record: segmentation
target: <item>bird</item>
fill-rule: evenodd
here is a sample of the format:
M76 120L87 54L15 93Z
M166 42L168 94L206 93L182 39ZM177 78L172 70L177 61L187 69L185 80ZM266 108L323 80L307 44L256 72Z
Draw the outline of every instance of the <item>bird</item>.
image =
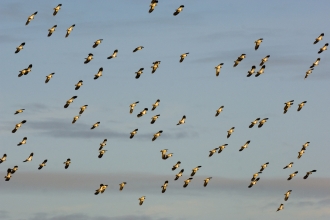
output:
M314 69L312 68L311 68L307 71L306 72L304 79L305 79L311 74Z
M181 120L178 120L180 121L176 124L179 125L186 123L185 122L186 117L184 114Z
M235 62L234 60L234 66L232 67L236 67L245 57L246 59L246 54L241 54L236 60Z
M22 49L25 49L23 48L25 44L25 42L22 43L17 47L16 48L15 54L16 53L20 52Z
M175 16L176 16L183 10L184 6L185 5L180 5L180 7L176 9L176 11L172 14Z
M46 36L50 37L53 33L54 32L55 32L57 25L54 25L52 28L48 29L48 35Z
M219 64L215 67L216 71L216 76L219 76L220 72L221 69L224 63L221 63Z
M102 76L103 68L104 67L100 67L97 74L94 75L94 80L95 80Z
M160 100L158 98L154 104L152 104L152 109L150 110L154 111L159 105Z
M166 153L168 150L169 149L164 149L160 151L162 154L162 159L164 159L166 157Z
M287 201L288 200L290 195L292 191L293 190L289 190L283 195L285 195L284 200L285 201Z
M315 44L322 40L324 35L324 33L322 33L319 35L320 36L316 38L314 42L314 44Z
M262 119L259 123L258 128L261 128L264 124L265 123L267 122L268 118L266 118Z
M184 169L181 169L179 173L177 174L176 175L175 179L173 180L177 180L183 175Z
M117 49L115 50L114 50L113 54L106 58L109 59L116 58L117 57L118 49Z
M318 52L318 54L322 53L323 51L327 50L327 46L330 44L327 43L321 48L320 49Z
M263 58L261 60L260 66L263 66L265 62L266 63L267 62L270 56L271 55L268 55Z
M283 104L285 104L284 109L284 110L283 114L287 113L288 109L292 106L290 105L293 105L294 100L290 100L292 101L289 101L285 103Z
M71 159L69 158L62 164L65 164L65 167L63 168L68 169L71 163Z
M22 146L20 145L26 144L27 138L28 137L24 137L21 142L18 143L17 146Z
M34 153L32 152L27 159L22 162L28 162L32 161L32 160Z
M251 181L250 185L247 187L250 188L257 183L260 179L259 176L258 178L253 180L254 181Z
M87 109L88 105L84 105L80 107L79 115L80 115Z
M306 143L302 145L302 150L306 150L310 143L311 142L306 142Z
M254 121L253 120L249 126L249 128L255 127L253 126L258 123L260 119L261 118L256 118Z
M17 111L13 114L15 115L23 112L25 109L18 109L20 110L15 110Z
M146 114L148 110L148 108L144 108L144 110L143 110L138 114L137 115L138 119L139 118Z
M134 73L136 74L135 78L138 79L143 73L144 68L140 68L137 72Z
M21 121L20 123L16 124L14 130L13 128L12 133L15 133L22 125L26 123L26 120Z
M47 160L46 158L41 164L40 163L38 169L41 170L45 165L46 167Z
M141 206L143 203L146 197L147 196L143 196L139 198L139 205Z
M93 46L91 47L96 48L101 42L102 44L103 39L99 39L95 41Z
M107 150L99 150L99 153L98 158L102 158L104 154L105 154Z
M162 159L165 160L173 156L173 153L171 153L163 155Z
M11 174L13 174L18 170L18 166L17 165L12 168L14 169L11 169Z
M279 208L276 210L279 211L281 210L284 209L284 204L280 204Z
M108 186L109 185L100 184L100 185L99 189L95 190L95 193L93 194L98 195L100 193L104 193L106 189Z
M135 102L131 104L130 104L129 108L130 106L130 114L132 114L134 109L137 103L138 105L139 101L137 101Z
M248 145L250 142L250 140L249 140L242 146L241 147L239 151L243 151L244 149L248 147Z
M37 10L36 12L35 12L31 15L29 16L27 20L25 25L27 25L33 20L35 16L38 12Z
M77 85L76 83L75 86L75 90L78 90L83 84L83 80L79 80L81 81L78 81Z
M94 129L99 126L100 122L97 122L94 124L93 125L91 128L92 129Z
M162 189L162 193L165 193L166 190L168 185L168 181L167 179L161 187Z
M204 184L203 184L205 188L207 186L209 182L212 178L213 177L209 177L205 179L204 180Z
M282 169L292 168L291 167L293 166L294 162L291 162Z
M254 65L250 68L252 69L248 71L248 73L247 77L248 77L252 76L255 72L256 66Z
M7 175L3 178L5 178L5 181L9 181L11 178L11 168L8 168L7 171Z
M120 186L119 190L122 191L124 187L127 183L125 182L123 182L119 184Z
M143 49L145 47L141 46L136 47L133 51L134 52L136 52Z
M298 107L297 111L300 111L307 102L308 101L305 101L301 102L299 105L298 103Z
M260 69L255 76L256 77L257 77L264 73L264 70L266 67L264 64Z
M260 171L258 172L252 175L254 176L251 178L251 181L254 181L259 175L259 174L263 173Z
M217 152L218 148L214 148L213 150L209 151L209 156L210 158L213 154Z
M107 139L104 139L102 143L100 143L100 144L99 150L103 150L101 149L106 146L107 142Z
M302 149L298 152L298 156L297 159L300 159L305 152L305 151L306 150Z
M85 59L84 64L86 64L90 62L93 58L93 54L91 53L89 53L87 57Z
M75 24L71 25L67 30L65 38L66 37L67 38L70 34L75 26Z
M227 131L227 138L229 138L234 131L235 127L233 127Z
M314 68L315 66L319 65L319 63L321 59L322 58L317 58L315 62L310 66L310 68Z
M263 38L261 38L255 41L255 50L257 50L262 42L263 42Z
M184 183L183 187L186 188L193 178L189 177L191 178L186 179L184 182Z
M75 100L73 99L75 99L79 96L72 96L68 101L67 99L65 106L64 104L64 108L68 108L70 104Z
M199 169L200 168L203 166L198 166L194 168L193 167L192 172L190 176L194 176Z
M153 66L151 66L152 70L151 74L152 72L152 74L155 73L155 72L158 68L161 61L155 61L154 63L153 61Z
M62 4L58 4L54 9L53 16L55 16L61 8Z
M20 72L18 76L19 77L24 76L22 75L27 75L30 71L31 73L32 67L34 65L30 64L28 67L20 71L18 72Z
M180 62L179 60L180 63L183 62L183 61L187 56L189 53L188 51L187 53L181 54L180 57Z
M135 136L133 135L137 135L136 134L138 130L139 129L136 129L131 132L130 133L130 139L131 139Z
M7 154L3 154L2 158L0 158L0 164L4 162L4 160L5 162L7 158Z
M72 125L73 124L79 119L80 115L80 114L76 116L75 115L72 121Z
M309 175L313 174L311 173L318 171L316 170L312 170L307 172L306 171L306 175L302 178L304 179L307 179Z
M290 180L295 176L297 176L295 175L299 172L297 171L293 172L295 173L290 174L288 180L287 178L288 182Z
M173 164L172 171L173 171L180 167L181 161L178 161L174 166Z
M157 5L158 1L159 0L152 0L150 4L149 14L150 13L152 13Z
M159 113L158 115L156 115L151 118L151 122L149 123L154 124L160 115Z
M264 163L266 164L261 165L261 167L260 172L264 170L266 167L267 169L267 167L269 163L269 162Z
M46 76L45 84L46 83L48 83L55 73L50 73L50 74Z
M225 148L228 144L224 144L220 146L219 146L218 150L219 149L218 153L221 153Z
M224 106L220 106L216 111L215 117L219 116L219 115L223 110Z

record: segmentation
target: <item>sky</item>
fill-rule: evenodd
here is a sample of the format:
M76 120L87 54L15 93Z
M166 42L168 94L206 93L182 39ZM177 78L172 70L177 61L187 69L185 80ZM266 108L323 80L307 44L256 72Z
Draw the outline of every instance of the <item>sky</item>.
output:
M0 171L5 177L7 169L18 165L18 170L9 181L0 180L0 219L9 220L135 220L228 219L330 219L330 193L329 150L327 146L330 140L328 130L330 103L326 100L330 91L329 60L328 50L318 55L318 50L329 41L329 1L264 1L160 0L154 11L148 14L150 0L96 1L18 1L0 2L0 38L2 77L0 81L0 155L7 154L7 160L0 165ZM259 70L260 60L270 54L264 74L258 77L245 77L253 64ZM249 189L250 179L265 162L269 162L256 185ZM195 166L202 166L186 189L181 187ZM269 119L262 128L247 128L257 117ZM104 149L108 150L101 159L97 158L99 145L106 137L108 141ZM229 144L222 153L208 157L209 151L223 144ZM322 61L304 81L305 73L319 56ZM81 105L89 106L74 125L70 122L78 113ZM310 145L300 160L296 159L301 146L309 140ZM104 193L95 197L94 193L101 183L109 185ZM34 64L29 75L17 77L20 71L30 64ZM165 161L161 159L161 149L166 149L174 155ZM23 120L28 120L15 134L10 133L16 124ZM283 115L284 103L294 99L294 105ZM234 69L233 63L244 52L247 57ZM79 96L67 109L63 108L66 101L74 95ZM156 72L151 74L152 63L158 60L162 61ZM215 66L224 62L219 78L215 76ZM27 19L35 11L39 12L28 26L24 25ZM258 50L254 51L254 41L260 38L264 39ZM90 52L94 54L94 58L88 65L83 62ZM65 171L63 162L70 157L73 164ZM53 10L60 2L63 6L56 16L52 16ZM173 12L181 5L186 6L179 15L173 17ZM151 141L153 134L162 129L162 134L155 142ZM133 113L129 115L129 104L139 101ZM181 179L173 181L180 168L185 170ZM76 24L69 37L65 38L66 28ZM102 78L93 79L101 66L104 70ZM165 180L169 181L167 191L162 195L161 188ZM119 50L117 59L107 59L115 49ZM142 66L145 70L139 79L135 79L135 74ZM57 28L51 37L47 37L48 31L56 23ZM144 108L150 109L142 118L135 117ZM23 50L16 54L14 49L22 43L26 43ZM34 155L32 162L22 163L32 151ZM292 193L288 201L284 202L284 193L291 189ZM238 151L247 140L252 141L246 150ZM308 101L301 111L297 111L298 102ZM155 124L150 124L151 116L161 114ZM326 34L321 42L312 44L321 33ZM170 170L177 161L181 161L181 167L174 171ZM179 64L180 54L190 52L183 62ZM48 164L41 170L36 169L45 158ZM207 187L203 188L203 179L213 177ZM318 171L304 180L305 173L314 169ZM98 47L91 48L96 39L104 39ZM73 89L79 80L83 80L83 86L78 90ZM56 73L46 85L45 77L52 72ZM152 105L159 98L161 104L152 112ZM235 126L234 132L228 140L226 131ZM184 114L187 118L185 124L176 125ZM119 191L119 182L128 182L123 191ZM28 138L26 145L17 146L24 136ZM295 171L299 172L291 181L287 181L288 176ZM133 139L129 138L130 132L137 128L138 132ZM215 118L216 110L223 105L225 109ZM145 203L140 207L138 199L146 195ZM99 120L101 125L92 131L90 127ZM282 168L293 161L295 166L287 170ZM23 113L14 116L15 110L25 108ZM137 46L144 46L143 50L132 52ZM282 202L285 209L276 212Z

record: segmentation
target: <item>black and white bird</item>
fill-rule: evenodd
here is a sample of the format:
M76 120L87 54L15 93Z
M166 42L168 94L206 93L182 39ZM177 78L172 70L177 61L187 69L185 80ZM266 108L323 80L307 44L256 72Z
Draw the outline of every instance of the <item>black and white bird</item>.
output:
M297 171L293 172L295 173L290 174L288 180L287 178L288 182L290 180L295 176L297 176L295 175L299 172Z
M318 54L322 53L323 51L327 50L327 48L329 44L327 43L321 48L320 49L318 52Z
M150 6L149 13L153 12L156 6L157 6L158 0L152 0L150 4Z
M166 153L168 150L169 149L164 149L160 151L162 154L162 158L163 160L165 156L166 158Z
M298 152L298 156L297 159L300 159L305 152L305 151L306 150L302 149Z
M39 165L38 170L41 170L45 165L46 167L46 164L48 160L46 159L40 164Z
M312 170L307 172L306 171L306 175L302 178L304 179L307 179L309 175L313 174L311 173L318 171L316 170Z
M136 74L135 78L138 79L143 73L144 68L140 68L137 72L134 73Z
M213 154L217 152L218 148L214 148L213 150L209 151L209 156L210 158Z
M95 41L92 47L95 48L100 44L102 43L103 39L99 39Z
M156 115L151 118L151 122L149 123L154 124L160 115L159 113L158 115Z
M148 110L148 108L144 108L144 110L143 110L138 114L137 115L138 119L139 118L146 114Z
M132 114L135 107L139 102L140 101L137 101L135 102L131 104L130 104L129 108L130 106L130 114Z
M95 190L95 193L93 194L98 195L100 193L104 193L106 189L108 186L109 185L100 184L100 185L99 189Z
M254 65L250 68L252 69L248 71L248 73L247 77L248 77L252 76L255 72L256 66Z
M293 166L294 162L291 162L282 169L292 168L291 167Z
M258 73L254 76L257 77L264 73L264 71L266 67L264 64L260 69L260 70L256 72Z
M13 114L15 115L23 112L25 109L18 109L20 110L15 110L17 111Z
M100 143L99 151L100 150L104 149L102 148L105 147L107 143L107 139L104 139L102 143Z
M250 185L247 187L250 188L257 183L260 179L260 177L257 177L259 178L252 180L254 181L251 181Z
M118 185L120 186L119 190L122 191L124 187L127 183L125 182L123 182Z
M324 33L322 33L319 35L320 36L316 38L314 42L314 44L315 44L322 40L324 35Z
M311 142L306 142L306 143L302 145L302 150L306 150L310 143Z
M183 175L184 169L181 169L179 173L177 174L176 175L175 179L173 180L177 180Z
M246 147L247 148L250 142L250 140L249 140L242 146L241 147L239 150L239 151L243 151Z
M68 169L71 163L71 159L69 158L62 164L65 164L65 167L63 168Z
M301 102L299 105L298 103L298 107L297 111L300 111L307 102L308 101L305 101Z
M283 115L284 114L286 114L288 110L293 104L294 100L290 100L292 101L289 101L285 103L283 104L285 104L284 109Z
M184 124L186 119L186 117L184 114L181 120L178 120L180 121L176 124L179 125Z
M313 68L309 68L311 69L307 70L304 78L305 79L311 74L314 69Z
M72 25L67 29L65 37L67 38L70 34L75 26L75 24Z
M233 127L227 131L227 138L229 138L234 131L235 127Z
M290 195L292 191L293 190L289 190L283 195L285 195L284 200L285 201L287 201L288 200Z
M15 166L11 169L11 174L13 174L18 170L18 166L17 165Z
M64 108L68 108L69 106L78 96L72 96L68 101L67 99L65 106L64 104Z
M97 74L94 75L94 80L95 80L102 76L103 71L103 67L100 67Z
M58 4L53 10L54 10L53 15L54 16L58 13L61 8L62 4Z
M267 162L262 165L261 166L260 172L262 172L266 167L267 169L267 167L269 164L269 162Z
M20 145L26 144L27 138L28 137L24 137L21 142L18 143L17 146L22 146Z
M168 153L170 154L164 154L162 157L163 160L165 160L173 156L173 153Z
M216 76L219 76L221 69L224 63L221 63L219 64L215 67L216 71Z
M219 149L218 153L221 153L225 148L228 144L224 144L220 146L219 146L218 150Z
M179 60L180 63L184 61L184 59L188 56L189 52L185 53L180 55L180 62Z
M155 73L155 72L158 68L161 61L155 61L154 63L153 61L153 66L151 66L152 70L151 74L152 72L152 74Z
M167 179L161 187L162 189L162 193L165 193L166 190L168 185L168 181Z
M190 176L194 176L199 169L200 168L203 166L198 166L194 168L193 167L192 172Z
M271 55L268 55L263 58L261 60L260 66L263 66L268 60L270 56Z
M176 9L176 11L172 14L175 16L176 16L183 10L184 6L185 5L180 5L180 7Z
M89 53L87 57L85 59L84 64L86 64L90 62L93 58L93 54L91 53Z
M191 178L186 179L184 182L184 183L183 187L186 188L193 178L189 177Z
M215 117L219 116L219 115L223 110L224 106L220 106L216 111Z
M81 81L78 81L77 85L76 83L75 86L75 90L78 90L83 84L83 80L79 80Z
M145 47L141 46L136 47L133 51L134 52L136 52L143 49Z
M321 59L322 58L317 58L315 62L310 66L310 68L314 68L315 66L319 65L319 63Z
M27 75L30 71L31 73L32 67L34 65L30 64L28 67L20 71L19 72L19 73L18 77L20 77L24 75Z
M27 159L22 162L28 162L32 161L34 153L32 152Z
M74 116L72 121L72 125L73 124L79 119L80 115L76 115L78 116Z
M141 206L144 202L146 198L146 196L143 196L139 198L139 205Z
M233 67L236 67L242 60L246 58L246 54L241 54L236 60L235 62L234 60L234 64Z
M279 211L281 210L284 209L284 204L280 204L279 208L276 210Z
M155 103L153 104L152 105L152 109L150 110L154 111L159 105L160 101L160 99L157 99Z
M25 25L27 25L33 20L35 16L38 12L37 10L36 12L29 16L27 20Z
M107 150L99 150L99 153L98 158L102 158L104 154L105 154Z
M173 171L180 167L181 161L178 161L174 166L173 164L172 171Z
M164 132L161 130L159 131L153 135L152 141L154 141L160 136L162 135L160 134Z
M261 118L256 118L254 121L253 120L249 126L249 128L255 127L253 126L258 123L260 119Z
M99 126L100 122L97 122L94 124L93 125L91 128L92 129L94 129Z
M11 168L8 168L7 171L7 175L3 178L5 178L5 181L9 181L11 178Z
M254 181L259 175L259 174L263 173L260 171L258 172L252 175L254 176L251 178L251 181Z
M25 49L23 48L25 44L25 42L22 43L17 47L16 48L15 54L16 53L20 52L22 49Z
M204 184L203 184L205 188L207 186L209 182L212 178L213 177L209 177L205 179L204 180Z
M47 36L49 37L55 32L57 25L54 25L52 28L48 29L48 35Z
M106 58L109 59L116 58L117 57L118 49L117 49L115 50L114 50L113 54Z
M48 83L55 73L50 73L50 74L46 76L45 84L46 83Z
M87 109L88 105L84 105L80 107L79 115L80 115Z
M255 50L257 50L262 42L263 40L263 38L261 38L259 39L254 42L255 44Z
M13 128L12 133L15 133L22 125L26 123L26 120L21 121L20 123L16 124L14 130Z
M267 122L268 118L266 118L262 119L259 123L258 128L260 128Z
M130 133L130 139L131 139L137 134L138 130L139 129L136 129L131 132Z
M7 154L3 154L2 158L0 158L0 164L4 162L4 160L5 162L7 158Z

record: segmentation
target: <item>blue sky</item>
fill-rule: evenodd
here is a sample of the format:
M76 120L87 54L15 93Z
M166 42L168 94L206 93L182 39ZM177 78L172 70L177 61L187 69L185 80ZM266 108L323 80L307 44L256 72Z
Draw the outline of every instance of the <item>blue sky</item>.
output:
M2 78L0 82L0 155L6 153L9 158L0 167L3 177L8 168L18 165L19 169L9 182L0 181L1 200L0 219L58 220L67 219L115 220L138 219L199 219L203 218L246 219L328 219L330 199L329 189L330 179L328 156L330 105L326 98L329 93L329 51L317 54L318 50L329 41L328 33L329 25L328 1L275 1L183 1L160 0L155 10L149 15L149 0L127 1L27 1L0 2L0 40L2 67ZM245 77L253 64L257 66L265 55L270 55L264 74L258 77ZM255 186L248 190L251 177L265 161L270 163ZM191 170L198 165L202 166L187 188L182 188L183 180L189 177ZM262 128L247 128L256 117L270 118ZM177 161L181 161L181 168L185 169L184 175L177 181L173 180L177 171L170 170ZM97 158L99 144L107 137L106 153L102 159ZM318 56L322 61L305 81L305 73ZM75 124L71 124L72 118L79 113L79 107L87 103L89 107ZM225 143L229 144L222 153L208 157L209 151ZM103 195L93 194L101 182L110 185ZM307 140L311 142L301 159L297 160L298 151ZM175 155L167 160L161 159L161 149L167 149ZM34 65L29 75L18 77L19 72L30 64ZM283 114L284 101L296 100L287 114ZM24 119L28 121L14 134L10 133L15 124ZM244 52L247 56L237 67L233 68L234 60ZM62 108L66 101L74 95L79 97L66 109ZM56 17L52 16L52 9L59 3L64 4ZM156 72L152 75L150 66L157 60L162 61ZM25 26L26 18L35 11L39 12L29 25ZM254 49L254 41L262 37L264 41L256 52ZM186 5L177 17L171 15L180 4ZM224 62L219 78L215 76L215 66ZM161 194L161 186L165 180L170 180L166 193ZM140 100L133 113L129 115L129 104ZM94 59L88 64L82 63L89 53L94 53ZM152 135L161 129L165 132L153 143ZM100 67L104 68L102 78L92 80ZM284 202L284 193L291 188L293 193L288 201ZM135 116L146 107L150 110L141 119ZM26 41L24 49L15 55L15 47ZM251 140L249 147L241 152L237 151L247 140ZM140 78L135 80L135 73L142 67L146 68ZM47 38L48 30L57 23L57 28L51 37ZM306 180L302 179L306 171L318 170ZM129 139L129 133L136 128L140 129L134 139ZM118 58L107 60L115 49L119 49ZM45 75L56 72L48 84L44 83ZM175 126L183 115L187 115L186 124ZM288 175L298 169L298 176L287 182ZM314 41L323 31L326 36L315 46ZM300 112L295 111L299 102L308 101ZM76 25L69 37L65 38L66 28ZM100 38L104 40L96 49L92 48L93 42ZM74 84L83 79L84 85L76 92ZM69 157L73 162L66 171L63 163ZM155 111L150 111L153 103L160 98L160 104ZM38 166L44 159L48 159L47 166L39 171ZM226 131L234 126L236 130L228 140ZM218 117L214 117L216 110L222 105L226 106ZM291 161L295 162L293 168L286 170L281 169ZM206 188L202 187L203 179L213 177ZM150 124L151 116L161 114L155 124ZM190 52L183 62L179 64L180 54ZM146 199L142 206L138 206L138 198L145 195ZM33 162L21 162L34 152ZM119 193L119 183L127 181L125 189ZM26 135L28 144L16 146ZM276 209L283 202L286 209L276 213ZM98 128L89 130L96 121L102 122ZM26 108L23 114L14 115L15 110ZM145 46L143 50L131 53L139 45Z

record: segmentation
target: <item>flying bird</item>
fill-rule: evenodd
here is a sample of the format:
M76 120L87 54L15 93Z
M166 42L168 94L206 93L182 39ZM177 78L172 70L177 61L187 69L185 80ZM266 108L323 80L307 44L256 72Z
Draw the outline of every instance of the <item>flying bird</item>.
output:
M139 118L146 114L148 110L148 108L144 108L144 110L143 110L138 114L137 115L138 119Z
M84 105L80 107L79 115L80 115L87 109L88 105Z
M224 106L220 106L216 111L215 117L217 117L223 110Z
M174 166L173 164L172 171L173 171L180 167L181 162L179 160Z
M307 102L308 101L305 101L301 102L299 105L298 103L298 107L297 111L300 111Z
M247 148L250 142L250 140L249 140L242 146L241 147L239 151L243 151L246 147Z
M322 33L319 35L320 36L316 38L314 42L314 44L315 44L322 40L324 35L324 33Z
M5 181L9 181L11 178L11 168L8 168L7 171L7 175L3 178L5 178Z
M25 109L21 109L17 110L14 114L15 115L23 112Z
M161 61L155 61L154 63L153 61L153 66L151 66L152 70L152 74L155 73L155 72L158 68Z
M163 160L165 156L167 151L168 151L168 149L164 149L160 151L162 154L162 158Z
M157 6L158 0L152 0L150 4L150 6L149 13L153 12L156 6Z
M62 164L65 164L65 167L63 168L68 169L71 163L71 159L69 158Z
M87 57L88 58L85 58L84 64L86 64L90 62L93 58L93 54L91 53L89 53Z
M305 173L307 174L302 178L307 179L308 177L308 176L312 174L312 173L318 171L316 170L312 170Z
M127 183L125 182L123 182L119 184L120 186L119 190L122 191L124 187Z
M323 51L327 50L327 46L330 44L327 43L321 48L320 49L318 52L318 54L322 53Z
M270 56L271 55L267 55L267 56L261 59L260 67L261 66L263 66L265 62L266 63L267 62Z
M306 72L304 79L305 79L311 74L314 69L312 68L311 68L307 71Z
M261 118L256 118L254 121L253 120L249 126L249 128L255 127L253 126L258 123L260 119Z
M99 39L95 41L93 46L91 47L95 48L100 44L102 43L103 39Z
M251 181L254 181L259 175L259 174L263 173L260 171L258 172L252 175L254 176L251 178Z
M46 76L45 84L46 83L48 83L55 73L50 73L50 74Z
M16 124L14 130L13 128L12 133L15 133L22 125L26 123L26 120L21 121L20 123Z
M184 6L185 5L180 5L180 7L176 9L176 11L172 14L175 16L176 16L183 10Z
M136 129L131 132L130 133L130 139L132 139L137 133L138 129Z
M283 115L284 114L286 114L288 110L293 104L294 100L290 100L292 101L289 101L285 103L283 104L285 104L284 109Z
M180 62L179 60L180 63L183 62L184 59L188 56L189 52L188 52L186 53L185 53L181 55L180 56Z
M33 20L35 16L38 12L37 10L36 12L29 16L27 20L25 25L27 25Z
M79 80L81 81L78 81L77 85L76 83L75 86L75 90L78 90L83 84L83 80Z
M14 169L11 169L11 174L13 174L18 170L18 166L17 165L12 168Z
M139 205L141 206L143 203L146 197L147 196L143 196L139 198Z
M261 38L255 41L255 50L257 50L262 42L263 40L263 38Z
M218 148L214 148L213 150L209 151L209 156L210 158L213 154L217 152Z
M318 65L319 65L319 63L321 59L322 58L317 58L315 62L310 66L311 69Z
M73 99L75 99L79 96L72 96L68 101L67 99L65 106L64 104L64 108L68 108L70 104L75 100Z
M297 176L295 175L299 172L297 171L293 172L295 173L290 174L288 180L287 178L288 182L290 180L295 176Z
M189 177L191 178L186 179L184 182L184 183L183 187L186 188L193 178Z
M219 149L218 153L221 153L225 148L228 144L224 144L220 146L219 146L218 150Z
M266 164L261 165L261 167L260 172L262 172L266 167L267 169L267 167L269 163L269 162L264 163Z
M100 184L100 185L99 189L95 190L95 193L93 194L98 195L100 193L104 193L104 192L108 186L109 185Z
M179 173L177 174L176 175L175 179L173 180L177 180L183 175L184 169L181 169Z
M207 186L209 182L212 178L213 177L209 177L205 179L204 180L204 184L203 184L205 188Z
M227 138L229 138L234 131L235 127L233 127L227 131Z
M193 167L192 172L190 176L194 176L199 169L200 168L203 166L198 166L194 168Z
M165 193L166 190L168 185L168 181L167 179L161 187L162 189L162 193Z
M93 125L91 128L92 129L94 129L99 126L100 122L97 122L94 124Z
M241 54L241 56L239 56L236 60L235 62L234 60L234 66L232 67L236 67L242 60L246 58L246 54Z
M306 143L302 145L302 150L306 150L310 143L311 142L306 142Z
M18 76L19 77L24 76L22 75L27 75L30 71L31 73L32 68L32 64L31 63L28 67L20 71L18 72L20 72Z
M23 48L25 44L25 42L22 43L17 47L16 48L15 54L16 53L20 52L22 49L25 49Z
M216 71L216 76L219 76L220 72L221 69L224 63L221 63L219 64L215 67Z
M32 160L34 153L32 152L27 159L22 162L28 162L32 161Z
M41 170L45 165L46 167L47 160L46 158L41 164L40 163L38 169Z
M108 59L116 58L117 57L118 49L114 50L113 54L110 56L106 58Z
M27 138L28 137L24 137L21 142L18 143L17 146L22 146L20 145L26 144Z
M250 185L247 187L250 188L257 183L260 179L259 176L258 178L253 180L254 181L251 181Z
M136 47L133 51L134 52L136 52L143 49L145 47L141 46Z
M284 209L284 204L280 204L279 208L276 210L279 211L281 210Z
M285 195L284 200L285 201L287 201L288 200L290 195L292 191L293 190L289 190L283 195Z
M162 156L162 159L165 160L173 156L173 153L168 153L170 154L166 154Z
M144 68L140 68L137 72L134 73L136 74L135 78L138 79L143 73Z
M99 153L98 158L102 158L104 154L105 154L107 150L99 150Z
M104 67L100 67L97 74L94 75L94 80L95 80L102 76L103 68Z
M300 159L305 152L305 151L306 150L302 149L298 152L298 156L297 159Z
M185 122L186 117L184 114L181 120L178 120L180 121L176 124L179 125L186 123Z
M65 38L66 37L67 38L70 34L75 26L75 24L71 25L67 30Z
M153 135L152 141L154 141L160 136L163 131L161 130L159 131Z
M46 36L50 37L53 33L54 32L55 32L57 25L54 25L52 28L48 29L48 35Z
M293 166L294 162L291 162L282 169L292 168L291 167Z
M152 109L150 110L154 111L159 105L160 100L158 98L154 104L152 104Z
M264 73L264 70L266 67L264 64L260 69L255 76L256 77L257 77Z
M151 122L149 123L154 124L160 115L159 113L158 115L156 115L151 118Z
M252 69L248 71L248 73L247 77L248 77L252 76L255 72L256 66L254 65L250 68Z
M106 146L107 142L107 139L104 139L102 143L100 143L100 144L99 150L103 150L101 149Z
M134 109L137 103L138 105L139 101L137 101L135 102L131 104L130 104L129 108L130 106L130 114L132 114Z
M54 16L58 13L61 8L62 4L58 4L53 10L54 10L53 15Z
M266 118L262 119L259 123L258 128L260 128L267 122L268 118Z
M75 115L72 121L72 125L73 124L79 119L80 115L77 115L76 117Z
M0 158L0 164L4 162L5 160L6 162L7 154L3 154L2 158Z

